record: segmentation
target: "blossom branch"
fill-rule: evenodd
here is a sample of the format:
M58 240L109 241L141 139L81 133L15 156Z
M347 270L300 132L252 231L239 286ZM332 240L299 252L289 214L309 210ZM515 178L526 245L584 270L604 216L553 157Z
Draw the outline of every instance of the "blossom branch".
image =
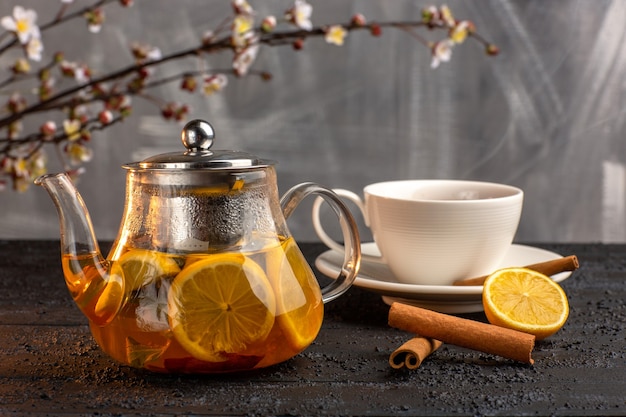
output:
M45 144L54 146L63 165L68 171L67 157L71 165L81 166L92 158L92 151L87 147L93 132L100 131L129 117L132 112L131 97L141 98L156 104L165 119L183 120L189 111L188 106L150 95L146 91L164 84L180 81L180 89L192 93L199 90L206 95L218 93L228 85L228 79L254 75L264 80L271 80L271 73L251 68L260 47L290 45L297 50L304 48L304 40L323 37L328 44L342 45L348 33L364 31L379 37L387 28L402 30L430 50L432 68L449 60L453 48L470 38L482 44L489 56L497 54L497 48L478 35L471 21L454 19L446 6L425 8L419 18L414 20L385 22L367 22L364 16L356 13L349 22L313 26L310 20L312 8L305 0L297 0L284 14L281 22L293 26L288 30L277 30L278 19L270 15L255 25L256 14L246 0L232 0L233 16L225 18L213 32L207 32L198 44L163 55L158 48L136 43L130 47L136 62L98 77L92 77L89 66L67 61L60 52L35 72L31 72L31 62L39 62L43 48L40 33L70 20L82 17L86 19L90 32L97 33L104 20L103 6L116 2L126 7L132 5L132 0L99 0L90 5L68 13L70 0L64 0L54 19L40 27L36 26L36 12L16 6L13 15L2 18L1 24L7 31L0 39L10 33L14 37L0 48L0 54L19 43L23 47L27 58L18 58L5 80L0 82L0 91L27 82L37 82L37 99L29 103L17 90L12 93L5 107L6 114L0 117L0 132L5 131L5 136L0 138L0 190L11 179L14 189L25 190L33 179L46 171ZM198 57L201 63L199 71L184 69L168 77L155 78L154 74L159 66L193 56ZM204 57L221 52L233 53L232 67L227 69L206 68ZM41 125L38 132L22 133L24 120L37 114L54 116ZM431 42L419 33L419 29L447 33L438 42ZM77 84L57 87L55 77L73 78ZM55 112L61 113L62 127L56 125L61 122Z
M69 14L64 14L70 4L67 2L63 2L59 11L54 19L49 22L39 26L39 31L42 32L46 31L53 27L57 26L70 20L83 17L87 14L92 13L99 8L109 3L113 3L119 0L98 0L93 5L85 7ZM17 45L19 41L19 37L14 36L8 43L0 47L0 55L8 49ZM10 32L6 32L2 35L10 35ZM0 40L3 38L0 35Z

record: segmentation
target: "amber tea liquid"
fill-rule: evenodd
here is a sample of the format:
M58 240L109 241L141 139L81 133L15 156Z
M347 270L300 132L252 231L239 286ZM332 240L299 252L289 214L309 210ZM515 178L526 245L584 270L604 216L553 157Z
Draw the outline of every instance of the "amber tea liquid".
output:
M316 337L323 319L323 306L320 289L312 271L292 238L274 240L258 249L240 250L236 252L255 262L265 271L276 299L276 312L273 325L267 337L249 344L239 352L224 353L219 361L213 362L197 359L179 343L171 329L168 311L168 292L177 274L160 277L143 277L144 284L138 287L127 284L138 277L125 277L114 260L109 267L109 281L100 278L108 262L91 255L79 257L64 256L63 265L67 284L73 297L90 320L91 332L103 350L119 362L133 366L164 372L216 372L241 370L264 367L287 360L305 349ZM210 258L212 254L172 255L162 253L158 255L174 259L180 267L181 271L195 261ZM135 250L126 247L124 252Z

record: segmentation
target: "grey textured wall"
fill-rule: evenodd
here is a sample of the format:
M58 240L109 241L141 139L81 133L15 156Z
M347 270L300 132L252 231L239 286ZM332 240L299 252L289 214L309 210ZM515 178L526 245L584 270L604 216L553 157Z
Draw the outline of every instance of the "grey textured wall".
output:
M215 147L243 150L277 160L280 192L303 180L359 191L365 184L390 179L427 178L456 178L506 182L525 190L525 207L516 241L617 241L626 242L625 210L626 164L625 112L626 106L626 0L488 0L472 1L448 0L455 15L473 20L483 35L501 48L498 58L487 58L476 43L457 49L451 61L432 71L428 51L405 33L388 30L378 39L363 33L350 35L341 49L318 40L307 41L304 50L295 53L290 47L264 48L253 67L270 71L275 78L267 84L255 78L232 80L223 94L207 98L180 92L177 85L163 86L155 94L191 103L191 118L208 119L219 134ZM227 1L179 0L137 0L133 8L107 7L107 22L100 34L90 35L81 23L46 35L45 44L65 49L68 59L85 61L104 71L127 65L130 59L127 46L136 39L159 46L165 54L193 42L206 30L217 24L230 10ZM182 125L164 122L150 102L134 99L135 115L124 123L97 134L92 141L95 154L78 186L91 212L99 239L113 239L122 213L125 172L119 165L157 153L180 149L179 134ZM21 195L10 191L0 194L0 238L57 238L58 224L53 207L44 190L35 187ZM399 20L418 15L425 2L409 0L340 0L314 2L313 24L345 21L357 10L374 20ZM291 230L299 240L315 240L306 206L289 221ZM281 13L291 1L250 1L260 14ZM40 20L59 6L56 1L18 1L40 11ZM0 16L8 15L16 1L6 0L0 3ZM214 57L211 62L216 66L228 66L228 58Z

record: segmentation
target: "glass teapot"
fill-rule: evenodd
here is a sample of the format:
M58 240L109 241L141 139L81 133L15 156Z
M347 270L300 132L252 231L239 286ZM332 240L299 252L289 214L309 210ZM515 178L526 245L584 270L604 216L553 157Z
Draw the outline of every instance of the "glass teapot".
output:
M242 152L210 150L215 134L212 126L204 121L194 119L183 128L182 140L187 152L163 154L125 165L127 172L125 209L118 235L107 258L100 253L88 213L80 196L66 173L45 175L36 180L51 196L60 215L62 266L67 286L75 302L88 319L93 336L104 351L120 363L159 372L206 373L237 371L264 367L287 360L305 349L316 337L322 324L323 304L343 294L355 279L360 263L360 247L357 227L350 212L331 190L312 183L303 183L292 188L279 200L274 163ZM346 244L345 262L339 277L322 289L287 228L286 220L301 201L310 194L317 194L326 200L339 218Z

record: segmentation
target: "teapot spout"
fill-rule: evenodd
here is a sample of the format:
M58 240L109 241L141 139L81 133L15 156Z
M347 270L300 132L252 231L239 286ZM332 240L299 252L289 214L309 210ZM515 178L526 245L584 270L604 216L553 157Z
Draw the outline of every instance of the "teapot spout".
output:
M100 253L99 248L97 243L88 211L83 200L69 176L65 173L47 174L39 177L35 180L35 184L43 187L49 194L53 201L59 215L61 238L62 255L68 255L79 256L87 254Z
M89 213L82 198L66 173L42 175L35 180L35 184L42 186L49 194L53 201L58 213L60 224L60 237L63 271L68 289L81 311L95 324L103 325L111 321L117 313L121 305L124 292L124 284L121 270L113 263L108 262L101 253L95 235Z

